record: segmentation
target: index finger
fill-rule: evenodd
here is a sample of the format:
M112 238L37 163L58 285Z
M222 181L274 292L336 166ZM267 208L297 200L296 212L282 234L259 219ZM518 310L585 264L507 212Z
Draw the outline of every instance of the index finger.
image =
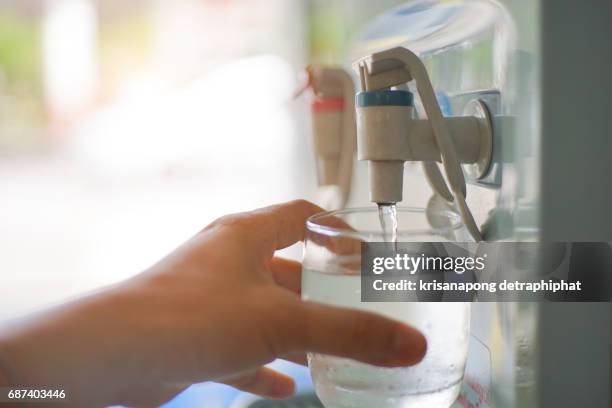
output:
M261 243L267 249L273 251L284 248L304 239L306 228L306 220L311 216L324 210L316 205L305 200L295 200L289 202L262 208L253 211L232 215L221 221L222 224L236 225L244 228L257 235L257 242Z

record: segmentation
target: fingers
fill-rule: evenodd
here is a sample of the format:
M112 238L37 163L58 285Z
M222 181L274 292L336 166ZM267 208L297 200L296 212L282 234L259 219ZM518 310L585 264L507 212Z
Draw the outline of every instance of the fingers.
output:
M257 242L263 245L267 250L272 252L289 246L303 239L306 231L306 220L311 216L324 210L314 204L304 200L296 200L281 204L263 208L249 212L227 216L220 219L216 223L231 226L243 227L243 231L251 232L257 235Z
M270 263L270 268L275 282L280 286L297 294L300 294L301 290L301 272L302 264L296 261L278 257L274 257Z
M259 367L259 368L239 376L219 381L220 382L234 387L243 391L259 395L266 398L279 399L290 397L295 393L295 383L292 378L282 373L266 367Z
M300 302L296 315L286 321L290 327L280 328L281 333L293 333L292 337L284 338L285 342L284 346L291 348L287 351L309 351L349 358L375 365L389 367L409 366L416 364L422 360L426 353L427 346L424 336L417 330L409 326L373 313L323 305L312 302ZM277 346L282 349L283 343Z
M304 239L306 228L306 220L311 216L324 210L323 209L305 200L297 200L286 203L267 207L251 212L250 215L259 226L257 231L263 239L269 242L271 249L275 250L284 248Z

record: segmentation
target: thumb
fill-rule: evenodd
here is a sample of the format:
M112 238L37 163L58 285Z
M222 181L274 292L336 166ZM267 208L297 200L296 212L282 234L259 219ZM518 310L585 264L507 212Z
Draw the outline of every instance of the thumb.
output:
M375 365L389 367L408 366L416 364L422 360L426 353L427 346L425 337L415 328L373 313L324 305L312 302L302 301L296 318L292 318L290 332L294 334L292 351L308 351L348 358Z

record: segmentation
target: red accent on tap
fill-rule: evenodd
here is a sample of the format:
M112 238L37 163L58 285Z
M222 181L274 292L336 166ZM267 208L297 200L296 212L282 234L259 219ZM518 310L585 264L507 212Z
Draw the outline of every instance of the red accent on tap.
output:
M335 112L344 110L344 98L338 97L334 98L315 98L311 104L311 108L313 112L317 113L324 112Z

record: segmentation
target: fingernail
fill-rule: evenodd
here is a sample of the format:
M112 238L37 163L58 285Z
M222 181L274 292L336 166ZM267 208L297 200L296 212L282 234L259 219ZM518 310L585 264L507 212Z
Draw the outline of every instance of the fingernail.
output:
M295 383L291 382L291 383L276 381L273 385L267 398L274 399L284 399L289 397L295 394L296 390Z
M425 356L427 349L427 343L425 338L422 333L415 329L404 327L397 332L393 348L394 355L400 365L414 365L420 362Z

